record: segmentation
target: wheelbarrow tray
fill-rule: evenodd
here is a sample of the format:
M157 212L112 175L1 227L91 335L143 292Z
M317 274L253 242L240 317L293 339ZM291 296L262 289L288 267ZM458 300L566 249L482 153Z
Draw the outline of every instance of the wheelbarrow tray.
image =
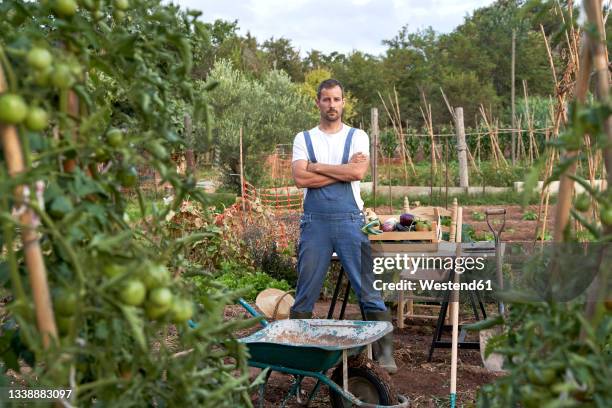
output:
M239 340L247 345L250 355L249 363L254 363L258 366L278 366L307 371L322 372L337 365L342 359L342 351L346 349L349 356L362 352L366 346L378 340L386 334L392 331L392 325L388 322L340 320L318 319L290 319L272 322L262 330Z

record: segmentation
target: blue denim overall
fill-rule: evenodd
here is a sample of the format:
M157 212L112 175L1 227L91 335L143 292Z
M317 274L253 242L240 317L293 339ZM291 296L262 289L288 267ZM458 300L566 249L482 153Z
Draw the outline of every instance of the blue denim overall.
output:
M366 235L360 231L365 219L357 205L349 182L337 182L320 188L308 188L304 204L304 211L300 225L300 238L298 250L298 278L295 303L292 309L296 312L311 312L320 295L321 289L328 270L333 252L336 252L364 311L385 311L386 307L379 292L373 289L374 275L372 271L372 259L370 243ZM351 128L347 136L343 153L342 164L348 164L350 147L355 129ZM309 131L303 131L309 159L313 163L317 163Z

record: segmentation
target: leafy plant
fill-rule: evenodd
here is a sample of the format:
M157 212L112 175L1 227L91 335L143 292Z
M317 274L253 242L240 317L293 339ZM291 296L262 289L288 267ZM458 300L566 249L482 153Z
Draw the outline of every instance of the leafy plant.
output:
M261 270L250 270L241 265L231 261L226 261L221 263L221 269L212 281L230 290L239 291L246 300L253 301L260 292L268 288L275 288L287 291L292 287L284 280L277 280ZM200 289L201 285L201 278L196 279L196 288ZM203 291L200 296L208 296L207 292Z
M478 211L474 211L471 215L472 219L476 221L483 221L485 220L485 216L484 213Z
M201 306L194 304L190 287L181 277L181 273L194 273L196 267L184 257L191 244L204 240L210 232L176 235L165 220L171 211L177 211L185 198L206 202L193 177L177 175L170 153L185 144L174 119L177 110L173 102L180 99L196 123L210 131L204 90L194 94L190 75L193 62L192 43L205 33L195 14L155 0L34 2L9 0L0 3L0 66L6 75L8 90L0 94L0 129L3 148L0 158L0 211L3 249L0 270L9 274L12 294L5 309L8 313L0 338L2 369L19 372L21 363L29 366L29 373L22 376L24 386L42 388L72 388L72 406L212 405L232 407L251 403L246 392L249 382L245 347L231 336L234 328L253 323L223 324L223 309L236 295L221 289L208 278L203 278L199 290ZM36 227L51 294L57 337L51 331L40 334L35 315L47 307L45 299L25 283L26 271L32 272L31 254L16 236L25 226L12 213L18 205L41 222ZM152 166L175 193L168 205L146 205L138 184L138 166ZM7 173L9 139L12 128L18 132L26 170L18 175ZM140 215L126 221L129 194L138 196ZM18 186L27 186L33 194L12 195ZM199 324L192 330L186 323L192 316ZM175 353L190 350L187 358Z
M494 352L502 354L505 359L505 368L509 374L497 379L495 383L483 386L479 392L478 407L506 407L510 406L541 407L554 401L561 406L581 406L608 407L612 402L612 391L608 385L612 358L610 351L612 317L608 314L596 329L583 318L581 301L569 304L543 302L527 304L513 304L505 323L507 328L501 336L492 338L487 348L487 353ZM588 335L584 341L579 339L582 327Z
M522 220L534 221L538 220L538 216L535 212L528 210L523 213L521 217Z

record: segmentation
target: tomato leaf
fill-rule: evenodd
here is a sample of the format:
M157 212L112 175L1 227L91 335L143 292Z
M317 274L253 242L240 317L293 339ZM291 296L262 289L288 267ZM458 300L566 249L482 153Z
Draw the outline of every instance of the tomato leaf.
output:
M121 309L132 331L132 333L137 344L143 352L146 351L146 343L144 329L144 324L143 320L139 314L139 309L135 307L129 306L122 306Z

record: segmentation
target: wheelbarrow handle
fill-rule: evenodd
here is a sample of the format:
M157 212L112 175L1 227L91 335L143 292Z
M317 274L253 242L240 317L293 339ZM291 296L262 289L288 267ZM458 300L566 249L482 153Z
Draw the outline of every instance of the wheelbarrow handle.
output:
M243 306L253 317L262 317L261 313L260 315L247 301L242 298L239 298L238 301L242 307ZM193 329L197 327L197 323L194 321L190 319L188 322L189 327ZM270 323L266 320L262 318L260 321L260 324L265 327Z
M239 304L245 308L253 317L262 317L262 315L255 310L248 302L242 298L238 299ZM262 318L260 322L264 327L268 325L269 323L268 321Z

